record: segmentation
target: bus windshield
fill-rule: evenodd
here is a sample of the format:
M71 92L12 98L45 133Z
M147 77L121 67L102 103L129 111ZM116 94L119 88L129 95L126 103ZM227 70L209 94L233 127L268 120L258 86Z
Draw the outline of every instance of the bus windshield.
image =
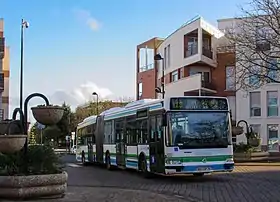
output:
M228 112L193 112L180 111L176 112L168 112L167 115L168 130L167 131L167 146L178 146L183 149L200 148L220 148L226 147L231 143L231 139L229 131L229 117L230 117Z

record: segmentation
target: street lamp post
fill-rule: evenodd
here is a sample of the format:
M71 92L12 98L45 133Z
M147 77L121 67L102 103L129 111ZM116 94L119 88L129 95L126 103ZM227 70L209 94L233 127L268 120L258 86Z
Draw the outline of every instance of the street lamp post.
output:
M161 93L162 94L162 98L164 99L165 91L165 84L164 73L165 75L164 68L165 68L164 65L164 59L160 54L156 54L154 57L155 62L156 61L160 61L161 59L162 63L162 77L163 79L161 81L161 90L158 86L155 90L157 93Z
M96 113L98 116L98 109L99 97L97 93L95 92L93 92L92 95L96 96Z
M29 27L29 23L23 19L22 18L21 25L21 56L20 54L21 59L20 74L20 109L23 110L23 54L24 38L24 29Z

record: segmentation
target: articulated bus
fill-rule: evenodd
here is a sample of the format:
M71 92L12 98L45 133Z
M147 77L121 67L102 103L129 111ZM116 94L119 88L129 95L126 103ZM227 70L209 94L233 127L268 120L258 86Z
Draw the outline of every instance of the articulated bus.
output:
M94 157L92 156L95 151L95 144L92 144L96 141L94 139L95 137L94 132L96 128L96 120L97 116L91 116L84 119L83 122L79 123L76 130L76 143L77 147L76 152L76 160L79 162L88 163L93 162L90 160ZM85 156L84 161L82 159L82 153L83 151Z
M163 100L155 99L149 99L141 100L130 103L123 107L109 109L96 117L95 121L92 121L90 128L95 130L91 132L91 136L92 144L87 144L92 153L86 161L105 164L108 170L113 166L121 168L128 168L135 169L147 175L151 173L165 175L190 174L202 176L206 173L219 172L231 172L234 168L230 112L227 98L221 97L199 96L185 96L181 97L170 97ZM79 126L78 133L81 129L81 137L86 137L84 130L88 126L85 119ZM87 154L90 150L83 147ZM77 154L77 160L81 157Z

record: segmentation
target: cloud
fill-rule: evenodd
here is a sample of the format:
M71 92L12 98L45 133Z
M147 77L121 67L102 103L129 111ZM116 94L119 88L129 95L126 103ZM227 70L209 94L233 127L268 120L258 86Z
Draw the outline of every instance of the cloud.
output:
M92 95L93 91L94 92L98 93L99 99L100 100L109 99L113 99L117 97L108 88L100 87L94 83L89 81L88 81L69 91L60 90L56 90L53 94L49 95L46 95L48 98L51 104L55 104L60 105L64 102L70 105L73 111L77 106L78 106L86 103L97 98ZM14 108L19 107L19 98L17 97L11 97L10 100L10 116L11 118L12 111ZM28 105L29 108L37 105L43 103L42 99L38 98L35 98L31 99Z
M50 95L46 95L50 102L50 104L59 105L60 105L64 102L69 105L70 105L72 110L74 111L77 106L81 106L86 104L87 102L96 100L96 96L93 96L92 93L95 92L98 94L99 100L104 100L123 101L125 102L134 100L133 98L120 96L113 94L112 91L107 88L101 87L92 82L88 81L79 85L79 86L69 91L62 90L58 90L54 91L55 92ZM31 107L36 106L39 104L43 104L44 103L42 99L40 98L32 98L28 104L28 119L31 123L35 123L36 122L33 116L31 111ZM11 117L12 113L15 108L19 107L19 98L17 97L12 97L11 96L10 101L9 117Z
M75 9L74 12L75 15L78 19L79 20L86 24L92 31L97 31L101 28L101 24L98 20L93 17L89 11L81 9Z

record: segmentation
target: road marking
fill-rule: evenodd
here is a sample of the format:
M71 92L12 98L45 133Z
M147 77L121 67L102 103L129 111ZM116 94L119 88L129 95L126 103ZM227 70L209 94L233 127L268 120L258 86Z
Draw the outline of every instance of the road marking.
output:
M79 165L78 165L74 163L67 163L68 168L69 167L80 168L83 166Z

